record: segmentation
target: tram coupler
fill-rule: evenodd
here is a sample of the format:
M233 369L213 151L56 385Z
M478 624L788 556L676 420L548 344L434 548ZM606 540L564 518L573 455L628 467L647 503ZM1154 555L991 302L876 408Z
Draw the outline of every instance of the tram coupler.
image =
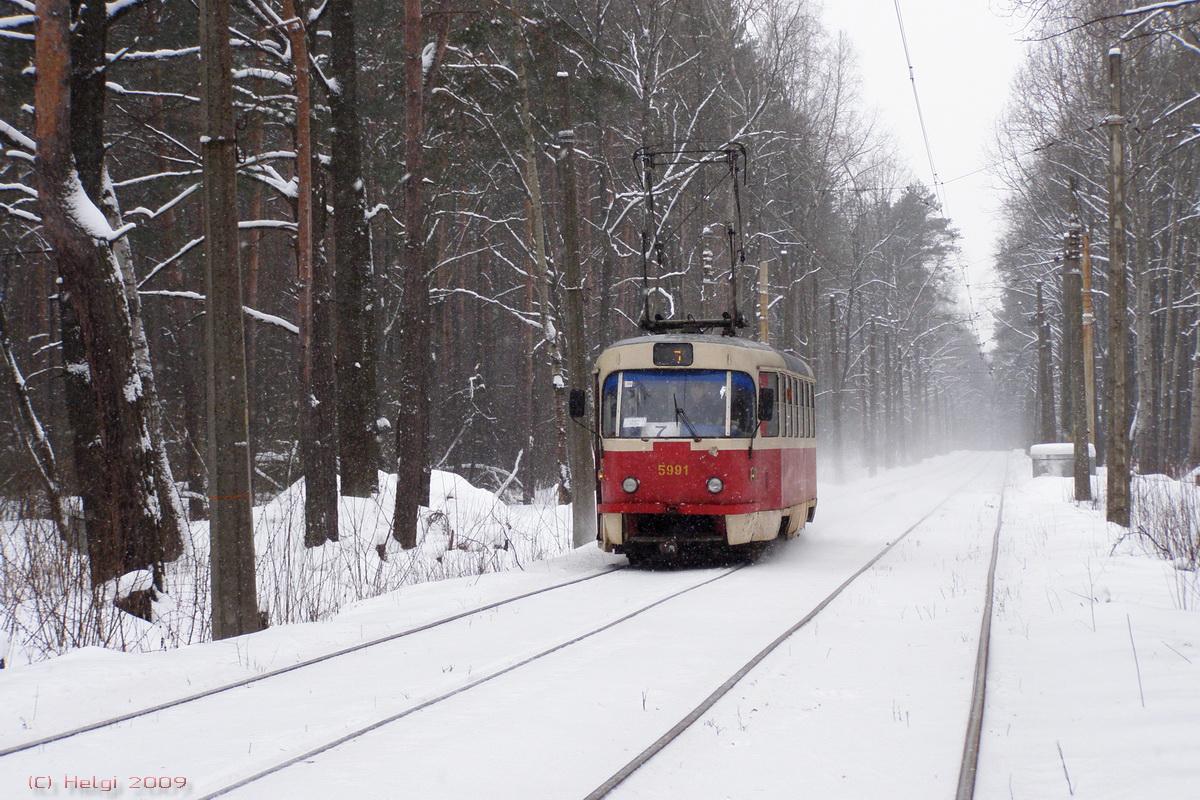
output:
M659 553L664 556L671 557L677 556L679 552L679 544L677 539L668 539L659 542Z

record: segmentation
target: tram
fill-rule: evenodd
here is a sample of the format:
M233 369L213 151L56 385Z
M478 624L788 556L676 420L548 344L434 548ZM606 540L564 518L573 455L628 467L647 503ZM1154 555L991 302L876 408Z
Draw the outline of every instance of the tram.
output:
M642 237L643 307L639 326L646 334L614 343L599 354L592 377L593 414L599 546L606 551L624 553L633 564L657 557L672 558L703 550L731 550L753 556L774 539L794 536L813 518L817 504L815 390L814 370L799 358L737 335L746 323L737 306L738 271L745 266L739 187L748 159L746 148L735 142L715 150L686 144L666 149L640 148L635 155L643 170L646 214ZM655 212L655 171L667 164L719 165L728 170L735 216L725 227L729 257L729 309L716 318L651 314L649 264L652 251L664 273L664 247L657 237L662 222ZM579 420L587 414L587 391L577 386L570 393L570 415ZM768 309L765 272L760 272L760 339L766 342Z
M703 550L730 548L751 555L777 537L793 537L814 517L816 506L815 382L812 369L800 359L749 339L707 334L657 334L622 340L605 349L596 360L593 390L598 400L594 417L597 460L598 540L604 551L625 553L633 564L657 556L673 557Z

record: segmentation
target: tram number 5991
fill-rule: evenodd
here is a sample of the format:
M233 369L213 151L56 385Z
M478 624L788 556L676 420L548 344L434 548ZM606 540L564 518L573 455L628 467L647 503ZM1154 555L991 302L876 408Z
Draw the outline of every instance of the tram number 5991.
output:
M657 474L660 476L687 476L689 471L689 466L685 464L667 464L661 463L657 465Z

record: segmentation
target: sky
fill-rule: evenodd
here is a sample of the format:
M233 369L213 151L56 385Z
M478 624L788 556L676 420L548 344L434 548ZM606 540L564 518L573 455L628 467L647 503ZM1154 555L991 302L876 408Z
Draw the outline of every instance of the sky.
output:
M992 321L987 309L997 298L993 262L1002 192L990 170L975 171L989 164L995 126L1009 97L1010 85L1024 55L1023 20L1007 13L1005 0L899 0L934 164L943 187L945 210L962 235L960 245L971 287L969 304L977 311L979 334L986 340L991 337ZM830 32L844 31L855 50L863 100L877 112L878 127L889 132L913 176L931 185L932 177L912 90L897 18L895 0L826 0L823 17Z

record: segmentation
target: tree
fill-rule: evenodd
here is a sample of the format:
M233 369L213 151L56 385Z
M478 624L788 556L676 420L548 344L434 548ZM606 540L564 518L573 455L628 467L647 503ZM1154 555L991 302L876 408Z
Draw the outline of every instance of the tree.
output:
M35 104L38 110L35 127L37 191L45 234L54 249L60 275L80 327L98 421L104 472L99 491L97 515L102 521L88 535L92 578L97 584L133 570L158 565L179 553L182 539L178 501L171 498L174 488L168 465L157 456L151 410L137 359L138 319L130 313L123 273L113 245L128 229L114 229L82 183L71 145L73 127L69 4L61 0L42 0L37 7ZM149 596L141 596L132 610L149 618Z
M205 136L202 142L204 167L205 227L206 321L209 492L213 638L220 639L258 630L263 626L257 603L246 393L245 354L242 315L240 262L238 250L235 181L236 156L229 41L229 4L227 0L204 0L200 9Z
M376 382L376 327L377 303L364 182L361 163L362 129L359 116L358 65L354 0L338 0L330 5L330 55L334 80L329 93L333 136L331 172L334 223L337 333L337 358L339 457L342 495L368 497L378 489L379 450L377 441L378 397Z

